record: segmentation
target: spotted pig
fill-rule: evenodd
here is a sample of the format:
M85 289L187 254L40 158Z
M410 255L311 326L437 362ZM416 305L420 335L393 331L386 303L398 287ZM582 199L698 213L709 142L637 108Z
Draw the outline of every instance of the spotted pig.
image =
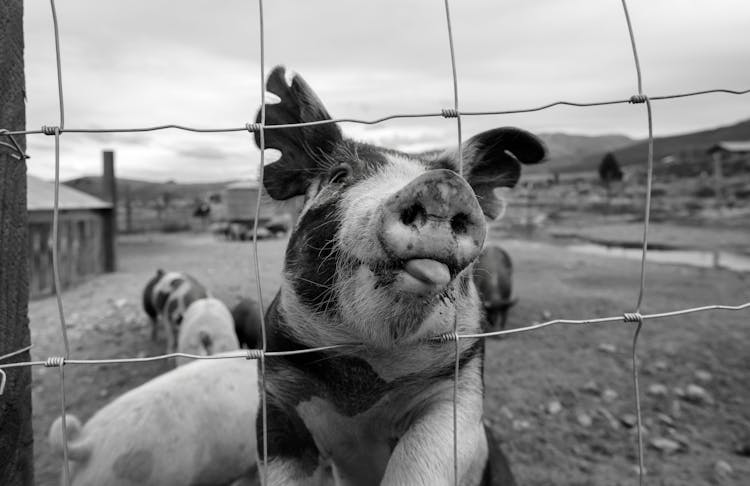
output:
M457 329L463 334L480 332L481 308L470 268L486 242L486 219L498 216L500 205L493 189L516 184L522 165L541 162L546 150L534 135L516 128L495 128L471 137L463 146L463 173L459 173L456 149L423 158L347 139L335 123L273 129L274 126L330 120L330 115L303 78L279 66L270 73L265 89L274 95L266 108L265 147L278 150L281 157L264 168L264 187L271 197L280 201L300 196L306 200L286 248L282 286L266 313L269 352L339 345L355 345L266 359L268 422L268 484L315 485L331 480L338 485L454 485L453 388L455 341L433 339ZM461 339L458 346L459 358L457 413L459 484L466 485L488 484L488 443L483 421L483 340Z
M152 323L152 339L156 339L158 328L163 328L165 336L167 352L176 352L179 330L185 312L189 305L195 301L210 296L209 292L197 279L190 275L182 272L169 272L159 269L154 276L147 282L143 292L143 306Z
M168 372L120 396L98 411L83 425L72 415L66 416L71 486L104 486L224 485L240 478L256 475L256 439L254 426L259 402L257 366L253 360L233 358L192 362ZM62 419L58 418L49 429L49 442L54 452L63 458Z

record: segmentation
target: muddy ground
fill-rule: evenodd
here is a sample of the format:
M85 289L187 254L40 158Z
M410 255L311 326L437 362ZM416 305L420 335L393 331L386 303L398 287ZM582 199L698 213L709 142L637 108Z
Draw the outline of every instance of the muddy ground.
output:
M617 322L593 325L560 325L487 342L485 417L504 439L504 446L520 485L637 485L633 390L630 359L634 325ZM638 345L646 449L647 485L745 484L750 474L750 332L750 311L717 311L646 321ZM163 352L163 343L150 342L150 328L140 306L140 291L157 267L189 271L207 285L214 294L231 305L240 294L256 295L250 243L220 241L203 234L186 234L125 236L119 239L119 272L98 277L62 294L73 358L152 356ZM553 318L577 319L614 316L634 310L638 294L639 264L634 261L572 253L555 243L505 239L506 235L495 232L492 239L503 244L514 259L517 305L510 313L510 326L518 327ZM750 301L750 275L722 270L657 264L649 265L642 313L652 313L710 304L737 304ZM84 420L120 394L169 369L166 362L121 365L65 366L67 409ZM32 372L37 485L57 485L62 460L52 456L45 440L49 425L61 413L58 370L36 367ZM30 302L30 313L34 360L61 354L62 342L54 297ZM285 239L259 242L264 300L269 303L278 284ZM711 238L711 231L702 231L701 238ZM721 238L714 236L714 245L721 246Z

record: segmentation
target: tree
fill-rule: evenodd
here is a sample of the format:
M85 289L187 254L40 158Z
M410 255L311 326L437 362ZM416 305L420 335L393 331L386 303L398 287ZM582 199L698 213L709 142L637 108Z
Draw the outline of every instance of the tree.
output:
M30 340L28 321L28 221L26 203L26 160L15 150L10 136L0 134L0 197L0 356L28 347ZM31 423L31 368L26 366L6 369L7 379L4 393L0 398L0 484L10 486L33 484L33 435ZM23 39L23 0L2 0L0 4L0 101L0 129L25 130ZM29 352L25 351L2 361L4 363L30 360ZM25 151L26 141L24 136L12 136L21 149Z
M623 174L617 161L612 153L607 153L602 160L599 166L599 172L600 178L605 186L605 187L609 188L610 184L615 181L621 181L623 178Z

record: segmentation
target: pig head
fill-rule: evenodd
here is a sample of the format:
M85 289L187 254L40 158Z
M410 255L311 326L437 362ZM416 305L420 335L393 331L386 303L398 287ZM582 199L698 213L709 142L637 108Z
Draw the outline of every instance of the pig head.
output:
M495 188L514 186L519 177L522 163L539 163L546 153L542 143L530 133L514 128L496 128L468 139L463 146L463 174L457 174L459 166L455 149L426 159L346 139L335 123L265 130L265 147L278 150L282 156L264 169L264 186L271 197L280 201L301 195L306 200L286 252L284 299L294 300L294 306L308 314L347 325L319 326L306 337L324 346L338 342L363 342L383 347L452 329L452 310L456 303L474 299L470 273L464 271L480 253L486 236L485 217L496 218L502 205L493 192ZM267 90L278 97L278 103L266 105L266 125L302 123L331 119L324 106L300 76L288 73L279 66L268 77ZM442 311L451 326L425 326L426 317Z

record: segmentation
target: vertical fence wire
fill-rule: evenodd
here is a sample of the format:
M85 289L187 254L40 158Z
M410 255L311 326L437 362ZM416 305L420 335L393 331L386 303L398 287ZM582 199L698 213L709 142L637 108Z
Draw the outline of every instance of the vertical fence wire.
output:
M637 344L643 325L643 319L639 316L645 291L646 277L646 266L648 247L648 231L649 227L653 176L653 118L650 100L643 92L642 76L635 38L626 0L621 0L630 40L637 77L638 96L633 98L633 102L646 102L648 125L648 145L647 168L646 200L645 204L642 243L642 253L640 273L640 283L635 314L637 318L636 328L633 335L632 346L632 374L634 395L636 411L638 470L639 485L643 486L645 473L644 462L642 413L640 397L639 374L637 350Z
M646 256L648 252L648 228L651 215L651 191L653 183L654 161L654 140L653 117L651 109L651 102L643 92L643 81L635 38L626 0L622 0L622 6L628 29L638 83L638 96L633 98L633 102L640 103L645 102L648 119L648 153L646 179L646 204L643 217L643 240L641 262L641 276L635 313L636 321L636 327L633 333L632 355L631 355L633 378L633 393L635 400L638 455L638 485L643 485L645 473L643 447L643 414L641 408L640 386L638 382L638 342L643 326L643 319L640 314L646 287Z
M260 373L262 437L262 469L261 473L263 478L262 484L268 485L267 450L267 394L265 368L265 353L267 349L267 340L262 293L258 252L258 229L262 199L262 192L264 175L265 153L265 131L266 111L265 88L265 53L263 0L258 0L259 18L260 58L260 95L261 99L260 122L258 128L260 154L258 176L258 187L255 212L255 218L253 226L253 253L258 300L259 304L258 308L261 326L261 338L262 344L259 363ZM250 136L254 136L251 130Z
M59 127L51 127L51 132L54 136L54 169L55 173L54 184L53 229L53 245L52 250L53 278L61 331L64 345L64 358L59 360L60 381L61 418L63 449L63 481L66 486L70 486L70 476L66 408L64 376L63 368L66 360L70 357L70 349L65 320L61 291L61 281L59 269L59 248L60 244L59 211L60 159L60 134L64 127L65 117L62 75L62 69L59 28L55 0L50 0L50 7L53 24L57 75L59 111ZM46 134L50 134L49 128Z
M444 5L450 53L454 106L453 108L456 115L457 139L458 174L463 177L462 126L459 108L458 83L455 53L450 10L449 0L444 0ZM457 411L458 393L458 388L460 365L460 339L458 339L458 315L457 310L454 310L454 319L453 332L455 336L454 344L455 346L453 386L453 405L452 409L453 431L453 457L454 485L458 486L459 482L458 453L458 415Z

